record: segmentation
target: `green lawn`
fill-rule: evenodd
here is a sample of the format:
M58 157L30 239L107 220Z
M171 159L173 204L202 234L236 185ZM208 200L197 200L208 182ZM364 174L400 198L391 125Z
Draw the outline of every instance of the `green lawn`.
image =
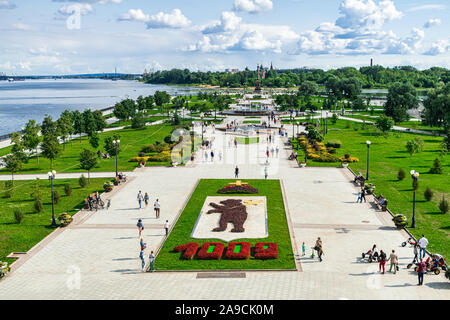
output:
M4 182L0 182L0 260L11 263L15 259L4 259L12 252L26 252L55 229L50 227L52 214L50 181L41 179L40 183L44 210L39 213L35 213L34 208L34 201L30 195L34 191L35 180L31 181L15 181L14 193L12 198L4 198L5 188ZM96 191L103 192L103 184L108 179L91 179L91 183L87 187L83 189L79 186L77 178L68 180L55 180L54 187L61 197L59 203L55 205L55 217L57 218L61 213L66 212L72 215L78 211L83 205L84 198L90 193ZM16 223L13 212L14 208L19 208L25 216L20 225ZM66 183L70 184L73 190L71 196L65 196L64 187Z
M174 128L171 124L158 124L160 125L148 126L142 129L125 129L114 131L106 132L99 134L100 140L100 145L98 149L104 151L104 142L106 138L118 133L120 136L120 147L121 151L118 157L118 167L119 171L128 171L136 168L137 163L129 162L130 158L138 156L142 146L150 144L158 141L163 142L164 137L170 135ZM53 169L59 172L77 172L84 171L80 168L79 161L80 152L85 148L95 151L90 144L87 137L82 137L81 142L79 138L66 143L65 150L61 152L61 156L53 162ZM50 167L50 160L39 156L39 165L37 159L33 156L26 165L25 163L19 174L32 173L45 173L49 171ZM106 171L115 171L115 157L109 159L99 159L98 165L91 171L103 172ZM147 165L154 166L169 165L169 163L153 162L148 162ZM1 169L0 174L10 174L6 169Z
M244 119L243 124L260 124L261 122L262 121L254 120L245 120Z
M125 126L123 127L131 126L132 122L132 120L121 120L108 125L107 128L113 128L120 127ZM163 120L167 119L167 116L148 116L144 118L144 121L147 123L157 122L155 121Z
M229 180L201 179L197 187L180 217L161 250L156 260L156 266L158 270L202 270L207 269L211 270L228 269L295 269L295 265L282 194L279 180L246 180L246 182L259 190L258 196L266 196L267 200L267 208L269 237L262 239L237 239L232 242L245 241L251 243L253 249L254 245L259 242L277 242L279 250L279 258L272 260L256 260L251 253L249 260L228 260L222 257L220 260L198 260L195 255L194 260L181 260L182 253L172 251L175 246L182 245L191 242L197 242L200 246L206 242L223 242L226 250L226 243L222 241L215 239L192 239L190 236L202 207L207 196L223 196L223 194L218 194L217 191L230 183L235 181Z
M9 147L1 148L0 151L0 157L4 156L10 153L12 148L12 146L7 146Z
M237 137L237 143L240 144L250 144L259 143L259 137Z
M429 249L433 252L438 252L450 258L450 213L444 215L440 213L438 206L443 196L450 202L450 155L441 158L443 174L430 174L429 170L438 154L440 144L444 138L409 133L391 132L387 139L382 136L377 136L374 127L366 125L366 130L361 130L361 123L357 126L359 130L355 131L352 124L350 129L346 129L346 121L340 119L335 126L330 124L329 128L339 128L341 131L329 131L325 138L324 143L331 139L336 139L342 141L342 147L336 154L340 157L347 153L361 160L357 163L353 163L348 166L356 173L360 172L366 175L367 151L366 141L370 139L370 163L369 174L370 182L376 184L376 195L382 194L388 198L388 207L394 214L403 214L407 216L410 224L412 215L412 180L409 173L412 169L420 173L419 180L419 187L416 194L416 229L409 229L418 238L423 232L430 242ZM418 136L425 142L423 151L411 157L406 150L406 142ZM427 186L434 190L434 197L430 203L426 201L423 194ZM308 159L308 166L340 166L340 163L320 163ZM397 173L401 167L407 173L406 178L402 181L397 180ZM304 161L303 151L300 147L298 158Z

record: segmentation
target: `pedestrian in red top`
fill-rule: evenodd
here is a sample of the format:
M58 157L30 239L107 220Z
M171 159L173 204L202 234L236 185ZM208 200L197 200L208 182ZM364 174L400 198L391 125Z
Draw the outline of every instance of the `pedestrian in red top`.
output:
M420 258L420 262L418 264L418 281L419 281L418 285L423 285L423 277L425 272L426 266L426 265L422 258Z
M386 256L386 254L382 251L384 250L380 250L379 261L379 271L380 273L382 268L383 270L382 274L386 273L385 272Z

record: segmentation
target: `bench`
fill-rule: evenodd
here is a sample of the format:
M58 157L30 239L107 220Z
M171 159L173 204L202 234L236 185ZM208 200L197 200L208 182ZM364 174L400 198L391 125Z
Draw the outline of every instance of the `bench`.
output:
M375 204L383 211L387 211L387 206L388 202L386 198L384 196L380 195L379 197L374 196Z
M366 179L362 176L355 176L354 180L354 184L355 182L356 184L361 186L362 188L365 184Z

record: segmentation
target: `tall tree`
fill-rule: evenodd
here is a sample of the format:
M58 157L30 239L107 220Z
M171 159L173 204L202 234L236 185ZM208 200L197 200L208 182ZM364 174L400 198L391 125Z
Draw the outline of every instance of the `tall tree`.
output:
M404 121L409 119L409 116L407 112L410 109L414 109L418 108L419 102L417 91L409 82L403 83L397 82L390 86L388 91L387 100L384 107L385 113L388 116L392 117L395 122L399 122Z
M61 150L57 137L56 137L52 135L45 135L41 144L42 155L46 158L50 160L51 164L51 169L53 169L53 162L60 154Z
M318 88L316 84L314 82L310 81L304 81L300 86L298 90L298 94L302 97L303 97L303 103L308 107L312 106L311 105L311 96L314 96L316 93Z
M70 114L71 113L67 110L62 113L60 117L57 121L57 126L59 133L60 136L63 141L63 147L65 151L65 145L66 141L73 130L72 121Z
M83 115L77 110L76 110L72 112L72 118L73 122L74 134L79 134L80 138L80 144L82 140L82 135L84 131L84 126Z
M114 107L113 113L116 118L123 121L127 120L129 117L128 111L125 106L121 103L116 103Z
M88 171L88 180L90 183L90 172L97 164L97 157L96 153L90 150L86 149L84 149L80 154L80 167L83 169Z
M93 134L92 133L97 131L96 121L92 112L90 109L86 109L83 113L84 133L86 133L89 137Z
M425 122L431 126L443 127L446 129L450 128L450 82L445 85L442 83L438 84L435 89L430 89L427 93L427 99L424 100L424 110L422 115L424 118Z
M102 112L103 111L97 110L96 109L93 113L94 121L95 119L96 130L97 132L101 132L106 128L107 124Z
M23 136L22 136L24 147L25 145L26 150L31 151L29 152L34 151L36 152L37 162L39 165L39 159L38 146L40 142L39 131L40 131L40 127L36 122L35 120L29 120L25 127L23 131Z

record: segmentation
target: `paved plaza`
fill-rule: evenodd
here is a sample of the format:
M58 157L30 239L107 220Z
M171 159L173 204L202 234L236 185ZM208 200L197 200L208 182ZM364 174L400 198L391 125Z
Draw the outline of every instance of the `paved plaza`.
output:
M205 137L214 137L215 160L205 159L203 150L199 151L195 161L182 168L149 167L129 173L130 180L111 193L111 208L93 213L82 212L69 227L57 231L13 265L13 271L0 282L0 299L171 299L269 299L274 300L297 299L450 299L450 284L444 275L425 275L424 286L417 286L417 276L414 271L406 269L406 265L412 261L413 253L411 246L400 247L407 237L406 232L395 229L389 214L373 207L371 197L367 197L368 203L356 203L357 189L352 182L353 176L346 168L300 168L292 161L287 160L290 151L275 129L275 139L268 149L278 146L280 154L269 157L269 179L281 179L283 188L288 221L295 246L294 254L298 271L245 271L245 278L197 278L198 272L165 272L143 273L140 268L138 231L136 227L137 219L141 218L145 226L143 236L147 244L146 259L151 250L157 251L165 237L164 222L168 220L171 227L178 214L184 207L199 179L233 179L235 165L240 169L239 179L263 179L268 141L262 135L259 144L234 146L230 141L234 136L208 127ZM360 255L374 245L388 253L395 249L400 261L400 271L395 275L388 272L384 275L378 274L378 264L359 261ZM324 253L323 262L311 258L311 248L318 236L323 240ZM139 190L150 193L149 207L139 210L136 196ZM157 197L161 205L161 216L156 220L152 204ZM302 256L299 247L306 242L306 255ZM220 150L223 157L219 161Z

